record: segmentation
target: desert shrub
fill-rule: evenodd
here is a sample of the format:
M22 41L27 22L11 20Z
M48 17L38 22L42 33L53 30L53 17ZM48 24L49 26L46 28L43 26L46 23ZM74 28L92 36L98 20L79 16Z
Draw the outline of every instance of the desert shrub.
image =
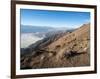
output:
M65 43L62 45L65 46L67 44Z
M56 48L60 48L62 46L60 45L56 45Z
M54 54L52 55L56 55L56 51L52 51L50 52Z
M78 55L78 52L76 51L68 51L70 52L65 52L64 55L67 59L68 58L73 57Z
M72 45L75 46L77 46L77 44Z

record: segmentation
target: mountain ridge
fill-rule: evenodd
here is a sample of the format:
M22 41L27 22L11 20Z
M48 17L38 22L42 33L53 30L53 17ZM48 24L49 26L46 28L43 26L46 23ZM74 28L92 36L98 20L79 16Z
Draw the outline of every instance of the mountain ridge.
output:
M40 68L47 68L64 67L70 67L85 66L89 66L90 64L90 54L89 50L90 44L89 46L90 38L90 24L83 24L81 27L71 32L64 33L61 35L62 34L55 35L53 38L53 36L43 41L42 39L42 41L38 41L38 42L37 46L34 46L35 44L29 46L28 51L29 49L30 53L25 55L22 55L21 58L21 69L25 69Z

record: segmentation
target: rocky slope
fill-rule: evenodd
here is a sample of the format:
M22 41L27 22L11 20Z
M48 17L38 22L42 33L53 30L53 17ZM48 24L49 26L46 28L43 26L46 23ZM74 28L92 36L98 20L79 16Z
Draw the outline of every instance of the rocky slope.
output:
M74 67L85 66L89 66L90 64L90 54L89 50L90 46L89 44L90 40L90 24L85 24L83 25L79 28L71 32L58 33L44 39L39 41L34 44L30 45L27 49L22 49L24 50L20 51L25 53L21 55L21 69L25 69L38 68L47 68L64 67Z

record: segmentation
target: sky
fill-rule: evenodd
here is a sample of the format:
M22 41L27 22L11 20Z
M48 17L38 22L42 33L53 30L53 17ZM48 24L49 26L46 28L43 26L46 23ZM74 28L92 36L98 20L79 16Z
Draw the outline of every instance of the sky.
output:
M26 9L22 9L20 10L21 16L20 15L21 21L21 25L25 25L38 26L50 27L61 28L61 27L74 28L80 27L80 25L87 23L91 22L90 21L90 12L78 12L64 11L56 11L44 10L40 10Z

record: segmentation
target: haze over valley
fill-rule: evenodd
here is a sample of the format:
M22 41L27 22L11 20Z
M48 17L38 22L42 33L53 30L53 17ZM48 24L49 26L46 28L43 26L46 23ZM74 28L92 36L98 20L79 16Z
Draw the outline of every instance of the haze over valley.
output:
M40 40L42 40L44 38L54 34L53 34L60 33L60 32L67 32L67 31L70 31L75 29L70 29L68 28L68 29L67 28L65 29L65 28L64 29L62 28L45 27L45 26L29 26L29 25L25 26L23 25L21 26L21 48L25 48L32 44ZM66 29L67 29L67 30Z

